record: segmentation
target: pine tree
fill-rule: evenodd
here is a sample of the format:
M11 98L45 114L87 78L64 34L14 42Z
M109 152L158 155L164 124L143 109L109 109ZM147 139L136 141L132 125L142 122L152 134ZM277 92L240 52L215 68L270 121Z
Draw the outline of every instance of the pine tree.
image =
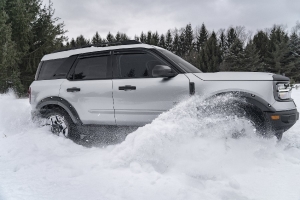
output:
M197 59L197 63L196 67L200 69L203 72L208 72L208 67L207 67L208 65L207 60L208 62L208 57L204 49L205 48L202 48L199 53Z
M182 29L180 34L179 37L179 45L178 52L179 56L183 57L184 58L185 58L187 50L187 48L185 40L185 33L184 29Z
M220 70L225 71L223 70L227 71L232 70L236 68L237 67L232 65L234 64L234 65L238 62L234 62L234 56L236 60L237 58L237 53L235 49L236 48L238 48L238 46L241 41L238 39L237 34L234 28L232 27L230 27L227 31L225 38L225 45L222 44L222 49L221 47L222 55L222 62L220 66ZM222 34L221 32L221 35L223 38ZM234 47L232 46L235 45ZM239 41L236 41L237 40Z
M254 36L253 39L253 43L256 47L260 56L260 60L264 63L264 66L263 71L267 71L267 65L265 63L267 62L267 58L269 53L268 51L269 41L268 35L266 33L262 31L258 31Z
M292 32L291 36L290 37L290 44L289 46L292 54L296 57L300 57L300 38L296 32Z
M293 63L293 58L290 53L289 44L289 40L288 36L281 27L277 26L274 26L271 31L269 38L270 38L268 48L268 56L266 59L268 66L267 70L270 72L275 73L282 74L292 70L290 69L295 67Z
M93 37L92 40L92 44L97 44L102 43L102 41L101 37L98 32L98 30Z
M191 24L189 23L184 30L184 44L186 51L185 53L187 57L191 52L192 52L194 48L194 44L193 40L194 40L193 32Z
M140 36L140 42L145 43L146 43L147 38L145 34L142 32Z
M220 32L219 38L219 41L218 39L219 43L219 47L220 47L222 62L223 61L227 50L226 43L226 38L225 31L226 30L222 29L218 31Z
M77 47L82 47L90 44L89 40L83 37L85 36L81 35L76 38L76 43Z
M226 48L229 49L230 49L232 45L237 41L235 41L237 38L237 34L234 28L232 27L230 27L227 32L226 39Z
M119 31L118 31L115 37L115 41L119 42L120 40L121 42L121 35Z
M26 54L27 54L30 48L30 41L32 40L33 34L31 30L31 25L35 20L36 15L38 15L39 11L39 3L41 3L37 0L26 0L22 1L18 0L8 0L5 9L9 17L8 21L11 25L12 31L12 39L17 45L17 50L20 54L21 58L22 57Z
M151 31L148 31L147 35L146 44L151 44L152 39L152 35Z
M71 48L75 48L76 46L76 42L74 38L72 38L70 42L70 44Z
M115 42L115 39L113 35L109 32L106 38L109 43L114 42Z
M204 72L215 72L219 71L219 67L221 62L221 52L220 48L218 44L217 37L214 31L213 31L211 35L203 47L200 51L200 60L199 58L200 69Z
M163 48L166 48L166 45L165 38L164 34L161 34L159 42L159 46Z
M125 41L130 39L129 38L125 33L121 33L121 41Z
M159 45L159 35L157 31L153 34L152 35L151 43L150 44L157 46Z
M61 48L63 41L67 41L64 35L64 24L58 22L59 18L54 18L54 11L52 2L49 0L49 5L41 7L41 0L26 0L22 1L18 0L8 0L5 8L9 18L8 23L11 23L12 31L12 39L16 44L16 45L20 60L19 65L21 83L27 88L34 79L37 67L41 59L45 54L53 52L53 51Z
M173 40L170 28L167 32L166 37L166 49L170 51L172 50L172 44Z
M298 21L296 27L293 28L292 33L290 36L289 48L291 53L291 56L293 61L292 66L291 66L289 71L288 72L293 80L297 82L300 82L300 24Z
M256 72L260 71L264 71L264 63L261 61L260 56L257 49L255 43L254 45L253 40L250 40L247 45L245 49L245 55L241 69L241 71L252 71Z
M174 39L172 45L172 49L173 53L176 53L174 54L179 55L180 54L179 49L180 48L179 45L179 39L180 41L179 37L178 32L176 29L175 32Z
M253 38L253 42L258 50L259 50L260 57L263 59L267 56L268 52L269 40L267 33L266 33L262 31L258 31L254 36Z
M13 88L20 95L23 89L23 88L20 81L20 73L18 65L19 59L19 55L20 55L17 50L16 44L11 40L12 32L11 24L6 22L8 22L8 16L5 11L4 9L6 4L6 1L2 0L0 2L0 93L2 93L6 92L8 88Z
M223 69L231 71L241 71L241 70L245 56L243 47L243 43L241 42L239 38L235 38L234 42L230 45L230 47L227 52L227 54L222 64L223 64Z
M41 40L34 40L34 35L31 30L31 27L39 10L38 2L33 0L18 1L16 0L10 0L6 2L5 10L8 16L7 23L11 24L11 40L15 42L17 51L19 56L18 67L21 74L20 77L22 84L27 85L24 87L28 88L27 86L32 82L33 78L32 74L33 74L37 66L39 61L35 60L36 55L31 55L27 56L31 52L31 47L41 45ZM38 54L39 52L33 53Z
M201 52L200 51L204 46L208 38L208 32L204 24L205 23L203 23L198 33L196 44L196 46L197 52Z

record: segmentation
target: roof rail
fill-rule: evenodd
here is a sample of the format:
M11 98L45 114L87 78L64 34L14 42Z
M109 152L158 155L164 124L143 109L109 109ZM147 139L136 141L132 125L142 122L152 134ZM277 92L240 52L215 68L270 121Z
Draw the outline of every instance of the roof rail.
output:
M125 45L138 44L142 44L141 42L134 40L127 40L123 41L112 42L104 43L100 43L88 45L85 45L83 46L70 48L57 50L51 53L53 53L61 52L65 51L78 49L92 47L105 47L112 46Z

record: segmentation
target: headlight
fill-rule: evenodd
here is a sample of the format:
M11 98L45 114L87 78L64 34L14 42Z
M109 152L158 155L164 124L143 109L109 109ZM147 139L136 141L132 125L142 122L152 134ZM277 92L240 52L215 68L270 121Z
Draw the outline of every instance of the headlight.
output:
M291 88L289 83L278 83L277 86L277 90L278 98L282 100L286 100L291 98L291 92L292 88Z

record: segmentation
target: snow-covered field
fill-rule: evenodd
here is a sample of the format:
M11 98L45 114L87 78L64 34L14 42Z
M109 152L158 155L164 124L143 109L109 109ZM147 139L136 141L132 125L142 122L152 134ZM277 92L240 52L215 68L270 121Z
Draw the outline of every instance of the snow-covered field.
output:
M53 135L44 128L38 128L30 122L30 107L27 99L17 99L11 94L0 95L0 200L80 200L84 199L95 200L139 199L138 200L170 199L239 200L255 199L260 200L300 200L300 121L286 133L281 142L277 142L275 138L264 139L253 134L253 127L244 123L242 119L225 119L210 115L199 116L194 107L200 103L198 99L192 99L182 103L170 111L161 115L158 119L128 135L125 141L107 146L100 145L89 148L76 144L67 139ZM233 131L241 126L246 128L245 136L236 139L231 137ZM294 90L293 97L300 106L300 90Z

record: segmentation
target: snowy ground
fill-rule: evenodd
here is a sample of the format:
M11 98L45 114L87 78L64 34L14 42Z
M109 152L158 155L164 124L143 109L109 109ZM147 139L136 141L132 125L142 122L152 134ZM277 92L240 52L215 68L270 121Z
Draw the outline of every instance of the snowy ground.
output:
M100 145L89 148L76 144L69 140L51 134L44 128L38 128L30 122L30 108L27 99L16 99L12 94L0 95L0 200L64 200L68 199L77 200L87 199L94 200L136 199L140 200L169 199L200 199L245 200L249 199L266 200L300 200L300 121L286 133L281 142L277 143L276 138L264 139L253 135L253 128L244 123L242 119L235 119L227 120L210 115L199 117L195 111L196 99L182 103L170 111L163 114L151 124L141 128L130 134L122 143L99 147ZM246 127L246 136L236 139L231 137L233 131L240 126ZM293 96L297 104L300 105L300 90L294 90Z

